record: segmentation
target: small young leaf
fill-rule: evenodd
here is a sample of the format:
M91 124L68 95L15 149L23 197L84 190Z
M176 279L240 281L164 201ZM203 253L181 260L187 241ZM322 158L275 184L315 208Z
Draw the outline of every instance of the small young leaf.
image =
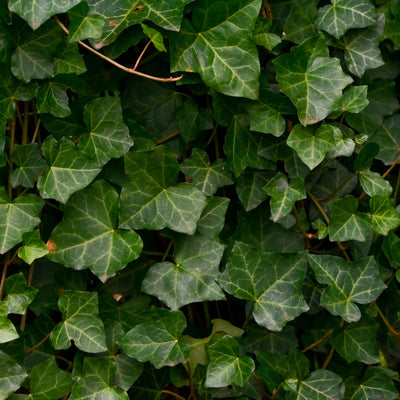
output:
M18 257L30 265L35 260L39 258L43 257L49 253L49 250L45 243L41 240L40 233L37 229L33 231L24 233L22 239L23 237L23 244L18 251Z
M400 224L400 214L396 210L391 204L388 196L373 196L370 201L371 215L373 227L374 231L382 235L387 235L390 230L397 228Z
M36 93L38 113L50 113L55 116L62 118L71 115L71 111L68 105L68 97L66 93L66 88L62 85L52 82L47 82L39 87Z
M4 290L7 295L6 299L8 302L8 313L20 314L24 314L26 309L36 296L38 289L32 287L28 287L24 276L22 273L18 273L11 276L7 278L4 282Z
M150 39L156 49L161 52L165 52L167 51L165 47L163 38L161 34L155 29L151 28L146 25L142 23L141 22L141 26L145 35Z

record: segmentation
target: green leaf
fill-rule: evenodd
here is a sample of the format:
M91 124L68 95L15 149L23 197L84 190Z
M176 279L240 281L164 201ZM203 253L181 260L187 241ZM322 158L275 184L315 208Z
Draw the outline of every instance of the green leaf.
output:
M36 29L51 17L54 15L64 13L81 1L82 0L65 0L61 2L44 0L10 0L8 4L10 11L17 13L21 17L28 22L32 29Z
M100 15L94 14L88 14L89 10L89 7L86 1L82 1L74 7L68 10L68 16L70 21L69 28L68 38L71 43L84 40L89 38L94 39L99 39L102 35L105 22L104 18Z
M68 97L66 93L66 88L62 85L52 82L47 82L39 87L36 93L38 113L50 113L55 116L62 118L71 115L71 111L68 104L69 102Z
M44 206L44 202L39 196L32 194L25 194L16 198L15 200L11 202L4 188L0 188L0 254L3 254L22 241L22 235L26 232L30 231L40 223L40 219L38 216Z
M89 159L84 152L78 150L72 142L64 137L59 142L51 136L48 136L44 142L42 147L42 151L49 167L39 178L37 185L42 198L52 198L61 202L65 203L73 193L89 185L101 170L96 163Z
M180 183L175 185L179 171L179 165L175 157L163 146L159 146L155 149L150 151L143 151L131 152L125 155L125 162L126 178L121 194L120 228L144 229L151 229L155 230L168 227L176 231L191 235L195 232L197 223L206 204L205 195L189 183Z
M223 1L202 0L196 4L191 23L184 19L180 33L170 35L171 45L171 72L190 70L199 73L205 83L210 87L224 94L249 98L257 98L259 87L258 81L260 70L256 46L251 40L251 37L260 8L260 0L250 0L236 1L227 3ZM208 14L213 14L214 18L209 18Z
M329 238L332 241L342 241L351 240L366 241L372 228L371 218L365 213L357 212L358 202L354 196L348 195L343 198L335 201L330 204L331 219L328 226Z
M0 302L0 343L6 343L14 340L20 337L19 336L12 322L8 318L8 300ZM1 386L2 382L2 374L0 371L0 395L2 388ZM0 352L0 361L3 357L3 353Z
M340 132L339 128L327 124L320 127L316 130L308 127L304 127L297 123L292 130L287 140L288 146L294 149L302 161L312 170L323 161L327 153L333 149L335 145L335 133L339 131Z
M335 109L338 109L344 112L353 113L358 113L365 109L369 103L367 96L368 90L368 85L361 85L359 86L351 86L345 89L341 98L339 98L335 105Z
M345 400L371 400L375 399L386 400L392 400L399 394L391 379L385 369L381 367L376 366L367 370L361 380L353 376L346 379L345 384L346 389L345 394Z
M379 173L368 170L364 170L359 172L359 177L360 183L364 191L370 196L389 196L392 192L392 188L389 182L382 178Z
M24 381L28 374L25 371L16 361L4 352L0 351L0 364L2 367L0 370L0 399L6 399L13 393L18 390Z
M38 289L32 287L28 287L24 276L21 272L10 276L4 282L4 290L7 295L6 299L8 302L8 313L19 314L24 314L26 310L29 305L33 301L36 296Z
M184 314L179 311L170 311L163 309L153 307L146 316L145 322L139 324L129 331L120 343L122 350L131 357L143 362L150 361L156 368L160 368L164 366L174 366L187 360L190 352L190 346L179 339L183 331L186 327L186 320Z
M71 389L72 383L71 375L69 372L59 369L54 358L50 358L49 360L42 362L34 367L31 371L29 377L29 383L30 397L34 400L51 400L60 398L66 394Z
M208 347L207 351L210 358L210 362L207 368L207 374L205 384L206 387L223 387L231 384L240 386L244 386L246 382L255 368L255 364L252 358L245 356L240 356L238 341L233 337L226 335L220 340Z
M34 183L38 175L46 168L46 161L41 157L37 143L32 144L28 144L23 146L18 144L15 145L13 155L13 161L18 166L11 174L10 179L13 189L19 185L29 188L34 187Z
M328 370L316 370L311 373L309 377L303 381L300 381L296 391L289 393L286 397L287 400L308 400L312 399L325 400L338 400L342 399L340 387L343 379L338 375Z
M192 155L180 165L181 171L189 177L196 188L202 191L207 196L213 196L219 187L234 184L227 163L225 159L217 159L211 166L207 153L195 147L192 151Z
M55 249L49 254L49 259L60 263L68 267L80 270L88 268L103 282L113 276L130 262L139 257L142 247L142 240L136 232L118 229L118 223L119 197L117 192L111 185L100 179L87 188L71 196L64 209L64 219L56 227L52 233L50 239L51 247Z
M88 353L99 353L107 350L106 345L106 339L103 324L98 315L98 307L97 292L86 292L67 290L59 297L58 306L62 314L62 322L58 323L51 333L50 338L53 346L56 350L63 349L68 349L71 345L71 340L73 340L77 348Z
M272 23L271 19L257 18L256 25L252 37L253 41L259 46L262 46L271 51L274 47L281 43L282 41L281 37L274 33L271 33L270 30Z
M397 228L400 224L400 214L396 210L391 204L388 196L383 196L373 196L370 201L370 205L372 222L374 231L382 235L386 236L390 230Z
M179 30L183 12L185 6L194 0L167 0L169 1L149 0L119 1L111 4L106 0L87 0L90 7L89 13L99 15L103 17L105 21L102 38L95 42L95 47L100 48L113 42L123 30L130 26L137 24L145 20L149 20L164 29L175 31Z
M224 290L236 297L255 302L253 311L253 315L257 323L273 331L281 330L286 323L299 315L309 309L301 294L301 283L305 276L307 264L307 257L305 253L284 254L280 253L265 253L254 250L245 243L236 242L229 258L225 269L218 281Z
M213 240L218 241L219 235L224 226L225 220L225 215L230 201L228 198L220 197L207 197L207 203L198 222L197 227L197 232Z
M338 39L347 31L354 28L364 28L369 26L375 24L374 13L374 7L369 0L331 0L332 5L326 5L318 10L318 17L315 22L318 28L327 32Z
M68 43L65 37L62 44L58 49L57 53L54 60L55 75L62 74L73 74L80 75L87 71L85 63L82 56L79 51L78 45L75 43Z
M313 124L322 120L330 114L334 109L335 102L341 97L343 89L352 82L351 78L344 74L340 66L340 61L335 58L328 57L327 49L319 46L318 39L313 38L304 42L299 46L293 47L289 54L285 54L273 60L277 75L276 78L280 86L280 91L288 96L297 108L299 119L302 125L306 125ZM313 53L310 54L309 47L314 48Z
M136 360L131 358L125 354L118 354L115 358L116 368L117 368L116 372L115 381L116 385L123 389L127 391L132 385L136 381L143 371L143 364Z
M118 158L126 154L133 144L133 140L129 134L129 129L124 123L120 101L119 97L105 97L96 99L85 106L84 111L84 120L89 132L79 141L78 148L86 153L101 166L107 162L112 158Z
M322 293L320 303L324 307L333 315L339 315L345 320L349 322L354 322L359 320L361 316L360 308L354 303L361 304L367 304L375 300L387 286L378 278L378 269L375 260L372 256L353 262L349 262L340 257L325 255L310 255L309 259L311 267L314 271L316 278L319 283L329 285Z
M353 165L353 169L355 172L360 171L369 170L371 167L374 159L379 152L379 147L376 143L367 142L361 149L356 158Z
M164 40L161 34L155 29L151 28L146 25L142 23L141 22L141 26L145 35L150 39L156 49L161 52L166 52L167 50L164 44Z
M70 400L94 400L98 399L117 400L128 400L129 398L126 392L118 386L115 386L116 368L114 361L110 358L92 358L86 357L83 362L82 374L76 381L73 386L71 391Z
M39 258L43 257L49 253L49 250L44 242L41 240L40 233L37 229L33 231L24 233L22 237L23 239L23 244L18 251L18 257L30 265L35 260Z
M174 258L175 264L168 262L157 263L152 266L147 273L142 285L142 290L147 293L156 296L170 308L174 310L178 309L187 304L209 300L220 300L226 298L219 286L215 282L219 275L218 268L224 250L224 246L214 241L208 239L202 236L186 236L176 241Z
M304 186L304 181L298 177L291 180L290 185L286 176L279 171L278 174L268 182L264 189L271 198L270 204L271 212L271 219L275 222L290 213L296 201L306 198L306 194Z

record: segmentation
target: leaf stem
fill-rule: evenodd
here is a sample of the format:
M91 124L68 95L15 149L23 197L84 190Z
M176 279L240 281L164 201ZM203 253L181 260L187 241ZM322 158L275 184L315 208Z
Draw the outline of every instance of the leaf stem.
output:
M152 80L162 82L175 82L181 80L183 77L183 75L175 78L171 76L168 78L163 78L157 77L137 71L133 68L126 67L101 53L85 43L81 41L77 41L78 44L99 57L118 68L128 73L136 75ZM70 34L68 30L57 17L54 17L55 20L67 35Z
M390 323L383 313L378 305L374 301L374 306L375 306L377 310L379 315L384 323L392 334L396 336L400 336L400 332L395 330Z
M321 369L326 369L330 362L332 358L335 351L335 347L333 346L332 346L330 351ZM342 319L339 326L340 326L341 329L344 325L344 322L346 322Z
M197 400L196 398L194 386L190 364L189 362L186 363L188 370L188 375L190 388L191 394L191 399L193 400Z
M164 262L168 256L170 250L174 242L175 241L171 240L168 245L166 250L165 251L162 259L161 262Z
M38 118L37 124L36 124L34 133L32 138L31 143L35 143L37 136L38 135L41 122L40 118L39 120Z
M26 350L25 349L25 354L29 354L30 353L39 347L45 342L48 340L51 334L51 332L49 332L44 338L32 347Z
M396 185L393 196L394 201L396 202L396 200L398 193L400 185L400 170L399 168L397 179Z
M161 393L167 394L171 395L180 400L186 400L186 399L178 394L168 390L161 390Z
M335 189L332 192L325 196L321 197L316 200L320 201L325 201L330 199L335 196L336 193L350 182L350 181L358 174L354 173L347 178Z
M134 64L133 70L136 70L144 54L148 48L151 43L152 43L151 40L149 40L144 48L136 61L135 66Z
M9 178L10 178L11 175L13 171L13 164L12 155L14 151L15 138L16 126L16 121L15 117L11 120L10 125L10 134L9 155ZM12 199L12 187L10 179L8 180L8 192L10 199L11 201Z
M35 267L35 263L33 261L31 265L30 265L28 278L27 282L27 286L30 287L32 285L33 275ZM28 310L28 308L27 308L24 313L21 319L20 326L21 331L23 331L25 328L26 321Z
M323 337L311 344L301 351L304 353L310 350L316 346L321 343L329 336L333 333L333 328L325 333Z
M23 123L22 136L21 143L22 145L26 145L28 142L29 121L29 104L30 103L26 102L24 104L24 114Z
M157 140L156 144L158 145L168 141L173 138L177 136L180 132L181 131L177 130L170 134L158 140Z
M5 279L6 279L8 267L13 261L16 257L17 255L17 251L16 251L11 259L10 260L9 253L7 253L3 267L2 276L1 275L0 286L0 301L2 301L4 284Z

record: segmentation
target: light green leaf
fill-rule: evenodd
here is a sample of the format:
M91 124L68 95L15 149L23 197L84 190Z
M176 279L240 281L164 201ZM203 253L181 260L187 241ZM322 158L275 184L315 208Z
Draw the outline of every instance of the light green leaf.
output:
M342 383L342 378L338 375L328 370L317 370L312 372L308 378L303 381L300 381L296 391L288 394L286 398L288 400L309 400L313 399L324 400L341 400L342 398L340 387Z
M396 210L391 204L388 196L373 196L370 201L370 205L372 222L374 231L378 233L386 236L390 230L397 228L400 224L400 214Z
M78 45L75 43L69 43L65 37L62 44L58 49L57 53L55 56L54 61L55 75L62 74L74 74L79 75L84 73L87 69L82 56L79 51Z
M367 370L361 380L353 376L346 379L345 384L346 389L345 394L345 400L371 400L375 399L384 400L393 400L398 394L397 388L393 385L392 380L389 376L386 369L381 367L376 366Z
M291 180L290 185L287 178L282 172L278 172L278 174L268 182L264 189L267 194L271 196L270 206L271 210L271 219L275 222L290 213L296 201L306 198L306 194L304 186L304 181L298 177Z
M41 157L37 143L23 145L15 144L13 155L13 161L19 167L14 169L10 177L11 185L12 183L13 189L19 185L29 188L34 187L34 183L37 176L46 168L46 161Z
M170 35L171 51L171 72L190 70L199 73L205 83L210 87L224 94L249 98L257 98L259 85L258 81L260 70L256 46L251 39L252 33L261 4L260 0L247 0L231 2L208 0L203 0L196 4L191 23L184 19L180 33ZM209 17L209 13L214 14L213 18Z
M197 232L212 240L218 241L219 235L224 226L225 220L225 215L230 201L228 198L220 197L207 197L207 203L198 222L197 227Z
M161 52L166 52L167 50L164 44L164 40L161 34L155 29L151 28L146 25L142 23L141 22L141 26L145 35L150 39L156 49Z
M176 241L174 257L175 264L168 262L157 263L152 266L147 273L142 285L142 290L147 293L156 296L170 308L174 310L178 309L187 304L209 300L223 300L225 297L221 289L216 283L219 274L218 267L224 251L224 246L216 242L201 236L185 236Z
M14 340L20 337L19 336L12 322L8 318L8 300L4 301L0 301L0 343L6 343ZM2 390L2 373L0 369L0 395ZM3 353L0 352L0 360L2 359Z
M44 361L37 365L30 371L29 380L30 397L34 400L54 400L63 397L71 388L73 382L69 372L59 369L54 358L48 359L50 360Z
M246 382L255 368L255 364L252 358L248 356L240 356L240 352L239 345L236 339L233 337L226 335L220 340L208 347L207 351L210 358L210 362L207 368L207 374L205 384L206 387L224 387L231 384L240 386L244 386Z
M236 242L229 258L225 269L218 281L224 290L236 297L255 302L253 315L257 323L273 331L281 330L286 323L309 309L301 293L301 283L305 276L307 265L307 257L305 253L294 253L290 254L276 253L265 253L254 250L248 245L244 243Z
M338 130L340 132L339 128L326 124L322 125L316 130L309 127L304 127L297 123L292 130L287 140L287 145L295 150L300 159L312 170L313 169L322 162L328 152L332 150L335 146L335 134Z
M37 104L37 109L38 113L50 113L55 116L62 118L71 115L71 111L69 107L69 102L68 97L66 93L66 87L57 83L51 82L47 82L40 86L36 92Z
M22 235L26 232L30 231L36 227L40 222L40 218L38 216L44 206L44 202L39 196L32 194L25 194L16 198L15 200L11 202L4 188L0 188L0 254L3 254L22 241Z
M86 357L83 362L82 374L76 381L73 386L71 391L70 400L95 400L99 399L116 400L128 400L129 398L126 392L118 386L115 386L116 368L115 362L110 358L92 358Z
M125 162L126 178L121 194L120 228L151 229L156 230L168 227L176 231L191 235L195 232L197 223L206 204L205 195L189 183L180 183L175 185L179 171L179 165L176 159L166 147L158 146L154 150L131 152L125 155Z
M272 23L271 19L263 18L257 18L256 25L252 35L253 40L258 46L262 46L271 51L274 47L278 45L282 41L281 37L274 33L271 33L270 30Z
M8 302L8 313L19 314L24 314L26 309L36 296L38 289L31 287L26 286L26 281L24 276L21 272L8 277L4 282L4 290L7 295L6 299Z
M88 268L103 282L113 276L130 262L139 256L142 248L142 241L138 234L133 231L125 231L117 227L118 220L119 198L117 191L109 184L101 179L87 188L71 196L64 209L64 218L52 232L49 242L54 249L49 255L49 259L60 263L68 267L80 270Z
M367 96L368 89L368 85L362 85L358 86L351 86L345 89L342 97L338 99L335 105L335 109L338 109L344 112L354 113L358 113L365 109L369 103Z
M69 197L75 192L89 185L101 170L96 163L89 159L86 154L78 150L72 142L64 137L59 142L51 136L48 136L42 146L42 151L49 167L39 178L37 185L42 198L53 198L65 204Z
M156 368L160 368L164 366L174 366L188 359L190 351L190 346L179 339L183 331L186 327L186 319L183 313L179 311L170 311L163 309L153 307L147 314L145 322L140 323L130 330L120 343L122 350L131 357L143 362L150 361Z
M353 154L355 147L355 142L352 138L345 137L341 129L335 129L336 127L334 128L334 136L335 146L327 155L328 158L334 158L342 156L349 157Z
M348 195L343 198L335 201L330 204L330 213L331 219L328 228L330 241L342 241L351 240L366 241L372 228L371 218L365 213L357 212L358 204L357 198L350 195Z
M61 2L49 0L10 0L8 4L10 11L14 12L27 21L31 28L35 30L52 16L57 14L61 14L66 12L82 0L64 0Z
M359 172L358 176L359 176L360 183L363 189L370 197L378 195L381 196L389 196L392 192L392 188L389 182L382 178L379 173L368 170L364 170Z
M365 318L357 322L349 324L345 324L345 326L334 331L331 338L332 344L340 355L349 363L355 361L359 361L368 364L374 364L379 362L379 358L376 337L376 332L378 327L376 323Z
M326 118L334 109L335 102L341 97L343 89L352 82L351 78L343 73L338 59L329 57L326 46L325 49L317 41L321 39L317 39L312 38L293 48L289 54L285 54L273 60L277 75L277 80L280 86L280 91L288 96L297 108L299 119L302 125L306 125L313 124Z
M349 262L340 257L325 255L309 255L310 264L315 273L316 279L322 284L330 285L322 292L320 304L324 307L333 315L339 315L345 320L349 322L354 322L359 320L361 316L360 308L354 303L361 304L367 304L375 300L387 286L378 278L378 270L374 257L364 258L354 262Z
M84 109L84 120L86 125L90 132L83 136L78 145L78 149L87 153L89 157L96 161L99 166L103 165L113 158L118 158L126 154L133 144L133 140L129 134L129 130L123 119L121 105L119 97L105 97L103 98L98 98L87 104Z
M71 43L84 40L89 38L94 39L99 39L102 35L105 22L104 18L100 15L94 14L88 14L89 10L89 7L86 1L82 1L74 7L68 10L68 16L70 21L69 28L68 38Z
M49 250L46 245L41 239L39 230L35 230L33 231L24 233L22 237L23 239L23 244L18 251L18 257L30 265L35 260L39 258L43 257L49 253Z
M2 367L0 370L0 399L6 399L13 393L18 390L24 381L27 376L27 374L23 368L12 358L7 354L0 351L0 364Z
M210 196L214 195L218 188L227 185L233 184L232 177L225 159L218 159L211 165L208 156L206 152L195 147L192 151L192 155L180 165L181 170L184 174L188 175L195 187L203 192L206 196Z
M67 349L71 346L71 340L73 340L77 348L88 353L99 353L107 350L106 343L106 339L103 324L98 315L98 305L97 292L86 292L67 290L60 297L58 303L59 310L61 311L63 321L57 324L55 328L52 330L50 338L53 346L56 350Z
M318 219L312 222L312 227L317 230L318 230L318 239L322 240L323 239L328 235L328 228L326 224L322 220L318 218Z
M326 5L318 10L318 17L315 22L318 28L327 32L338 39L348 30L354 28L364 28L374 24L375 22L374 15L374 7L369 0L331 0L332 5Z

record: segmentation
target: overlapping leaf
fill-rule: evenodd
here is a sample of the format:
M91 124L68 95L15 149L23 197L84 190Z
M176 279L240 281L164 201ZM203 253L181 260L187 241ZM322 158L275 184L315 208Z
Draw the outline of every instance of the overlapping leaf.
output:
M4 282L4 290L7 295L6 299L8 302L8 313L23 314L29 305L34 299L39 289L27 286L25 278L22 273L18 273L11 276L7 278Z
M6 343L14 340L18 338L19 336L13 324L9 319L7 315L8 315L8 300L0 302L0 343ZM0 387L0 394L1 392L1 386ZM1 385L1 379L0 380ZM1 374L0 377L1 378Z
M43 257L49 253L49 250L45 243L41 240L40 233L37 229L33 231L24 233L22 239L23 237L23 245L19 248L18 253L18 257L30 265L35 260L39 258Z
M210 239L218 241L219 235L224 225L225 219L225 215L230 201L228 198L220 197L207 197L207 203L199 220L197 226L197 232L201 234Z
M51 82L47 82L38 88L36 93L38 112L41 113L50 113L55 116L63 118L68 116L72 113L68 105L68 97L66 93L66 88L59 84Z
M20 387L24 381L27 376L27 374L23 368L11 357L5 353L0 351L0 364L3 366L0 370L0 399L6 399Z
M396 210L391 204L388 196L377 195L372 197L370 201L371 215L373 227L374 231L378 233L386 236L390 230L397 228L400 224L400 214Z

